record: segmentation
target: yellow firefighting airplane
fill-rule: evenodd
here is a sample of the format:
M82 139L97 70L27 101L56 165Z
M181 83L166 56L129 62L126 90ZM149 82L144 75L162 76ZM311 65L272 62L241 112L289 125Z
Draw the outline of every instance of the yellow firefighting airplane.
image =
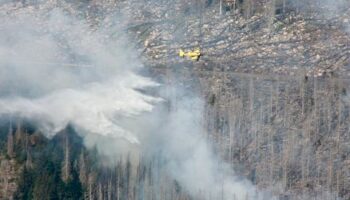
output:
M179 55L179 56L183 58L183 57L187 57L194 61L198 61L201 55L201 52L199 48L194 49L196 50L186 52L181 49L180 48Z

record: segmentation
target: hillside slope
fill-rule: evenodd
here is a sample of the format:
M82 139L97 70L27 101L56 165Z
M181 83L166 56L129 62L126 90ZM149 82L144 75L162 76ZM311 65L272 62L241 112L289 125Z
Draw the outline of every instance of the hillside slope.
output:
M58 5L68 13L85 18L93 30L102 23L108 26L120 26L134 43L135 54L140 55L146 68L140 72L160 82L165 94L158 92L166 101L165 105L170 113L178 108L178 102L188 94L199 96L205 101L203 117L204 127L203 135L214 147L215 152L241 176L246 177L260 189L270 191L278 200L301 199L350 199L350 132L349 128L350 104L348 95L350 68L350 5L341 3L334 8L323 1L310 5L304 1L261 1L250 0L236 1L155 1L137 0L107 1L49 1L40 8L40 3L31 2L11 4L11 14L15 15L23 6L32 9L53 9ZM11 121L3 118L0 131L0 199L179 199L224 199L224 195L207 197L205 191L197 191L198 195L193 197L179 182L168 175L162 167L166 161L159 157L134 159L127 156L119 159L112 168L95 149L86 149L83 140L70 125L49 140L36 127L21 119ZM179 49L189 50L199 46L203 54L197 63L178 57ZM124 16L116 21L110 17L111 13ZM172 88L178 87L185 91L186 95ZM10 8L6 5L2 9L6 11ZM153 91L140 91L148 94Z

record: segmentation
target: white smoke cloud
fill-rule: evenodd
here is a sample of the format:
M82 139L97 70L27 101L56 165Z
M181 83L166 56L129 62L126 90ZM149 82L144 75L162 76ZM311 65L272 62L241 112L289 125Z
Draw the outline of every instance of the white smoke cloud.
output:
M59 8L48 9L49 2L38 8L28 7L18 7L14 4L6 4L1 7L0 50L0 114L10 114L34 120L45 134L51 136L65 127L70 123L78 129L80 134L97 134L115 138L124 139L132 143L138 143L136 136L124 129L117 121L118 117L129 117L147 111L152 111L152 103L160 100L141 94L133 89L158 85L148 79L138 75L132 72L141 65L126 45L124 38L108 39L112 30L104 29L103 25L96 30L92 29L85 21L69 15Z
M177 106L177 110L171 113L169 117L169 124L164 131L167 133L167 139L164 143L167 156L169 161L167 166L169 170L180 184L184 186L193 194L202 194L204 199L210 198L219 199L258 199L256 192L256 188L249 182L233 173L232 169L215 155L210 147L210 145L204 136L202 117L202 101L194 99L185 100L180 102Z

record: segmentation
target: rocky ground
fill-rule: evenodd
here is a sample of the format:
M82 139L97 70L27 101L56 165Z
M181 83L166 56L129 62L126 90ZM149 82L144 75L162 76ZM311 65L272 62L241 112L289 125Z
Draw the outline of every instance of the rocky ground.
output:
M350 42L349 21L350 8L346 8L338 14L331 17L320 14L320 7L311 12L302 12L290 11L290 13L269 17L263 12L247 18L243 17L238 11L229 11L220 15L217 7L204 8L204 6L192 4L171 3L171 5L161 2L140 2L126 1L124 7L141 8L135 9L131 13L127 30L135 34L145 60L156 66L169 66L173 64L187 62L177 56L178 49L192 49L200 46L203 55L198 63L193 63L201 70L210 70L251 73L268 74L272 73L294 75L299 74L315 76L321 76L325 73L333 73L343 76L350 75L348 71L350 52L349 46ZM188 13L184 11L187 5ZM169 12L169 7L173 8Z

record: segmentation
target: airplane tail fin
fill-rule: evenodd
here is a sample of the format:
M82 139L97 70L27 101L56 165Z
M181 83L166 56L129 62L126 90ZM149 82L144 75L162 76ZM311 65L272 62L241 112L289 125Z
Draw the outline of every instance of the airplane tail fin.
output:
M181 49L179 51L179 55L180 57L184 57L185 56L185 52Z
M194 52L198 54L201 54L201 52L200 48L195 48Z

